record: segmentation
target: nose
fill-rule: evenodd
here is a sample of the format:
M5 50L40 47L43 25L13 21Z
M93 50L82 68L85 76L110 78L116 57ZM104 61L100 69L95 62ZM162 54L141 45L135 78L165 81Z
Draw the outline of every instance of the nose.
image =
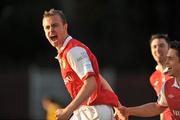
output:
M166 65L170 64L169 63L169 59L167 57L165 64Z
M51 33L54 29L51 25L49 30Z
M160 52L158 51L160 51L160 47L158 46L156 47L156 51Z

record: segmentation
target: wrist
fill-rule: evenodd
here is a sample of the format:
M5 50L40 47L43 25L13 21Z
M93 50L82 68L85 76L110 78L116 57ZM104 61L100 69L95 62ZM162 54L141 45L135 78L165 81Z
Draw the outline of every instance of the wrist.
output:
M118 102L118 107L121 107L122 105L119 100Z
M64 109L67 114L70 115L72 114L75 109L72 109L74 108L70 105L72 104L70 104Z

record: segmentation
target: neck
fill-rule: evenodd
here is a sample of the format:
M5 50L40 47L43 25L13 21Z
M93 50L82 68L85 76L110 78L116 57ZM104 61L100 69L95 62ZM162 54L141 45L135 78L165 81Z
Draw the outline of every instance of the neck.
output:
M163 71L165 67L165 66L159 63L158 64L158 69L160 72L164 72Z
M63 39L61 44L58 44L60 45L56 47L57 51L61 51L61 49L65 41L69 36L70 35L66 34Z
M180 76L177 76L176 79L179 86L180 86Z

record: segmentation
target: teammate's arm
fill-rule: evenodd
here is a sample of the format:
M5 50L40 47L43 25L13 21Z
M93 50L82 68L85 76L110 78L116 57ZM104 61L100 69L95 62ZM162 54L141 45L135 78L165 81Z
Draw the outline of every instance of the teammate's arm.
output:
M137 116L142 117L150 117L158 115L164 111L167 107L163 107L159 105L155 102L150 102L152 103L148 103L140 106L132 107L128 107L127 110L129 115Z

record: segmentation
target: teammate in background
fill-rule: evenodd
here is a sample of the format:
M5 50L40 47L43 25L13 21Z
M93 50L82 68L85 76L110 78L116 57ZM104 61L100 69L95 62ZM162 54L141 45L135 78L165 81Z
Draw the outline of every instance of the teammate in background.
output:
M114 120L113 111L113 107L120 107L121 105L119 102L118 98L109 85L100 75L98 63L94 55L89 48L79 41L69 35L67 31L68 25L65 17L62 11L58 10L51 9L50 11L45 11L43 17L43 26L46 37L52 46L56 48L58 53L57 57L56 57L60 64L61 73L66 87L72 98L72 100L69 105L62 109L58 109L56 112L56 119L59 120L90 120L94 119L107 120Z
M167 108L169 107L172 116L171 117L172 120L180 120L180 42L178 41L173 41L170 43L170 47L168 51L167 56L166 65L168 69L167 70L168 75L173 77L166 81L163 85L161 89L160 94L158 98L157 102L153 102L145 104L140 106L130 107L122 107L120 108L121 114L127 117L131 115L135 116L144 117L149 117L157 115L161 113Z
M169 76L166 74L162 72L165 70L165 64L167 56L166 57L169 47L169 39L167 35L165 34L155 34L151 36L150 43L151 52L153 57L157 64L156 68L154 69L156 69L152 74L150 77L150 82L152 86L156 92L157 96L159 95L161 87L162 87L163 82L164 82L169 79ZM171 120L171 113L169 109L167 109L161 114L160 115L160 120Z
M56 115L55 113L58 108L60 108L60 106L56 103L58 102L55 102L52 98L46 97L44 98L43 98L41 102L42 102L42 106L43 108L46 112L46 120L56 120L55 114Z

